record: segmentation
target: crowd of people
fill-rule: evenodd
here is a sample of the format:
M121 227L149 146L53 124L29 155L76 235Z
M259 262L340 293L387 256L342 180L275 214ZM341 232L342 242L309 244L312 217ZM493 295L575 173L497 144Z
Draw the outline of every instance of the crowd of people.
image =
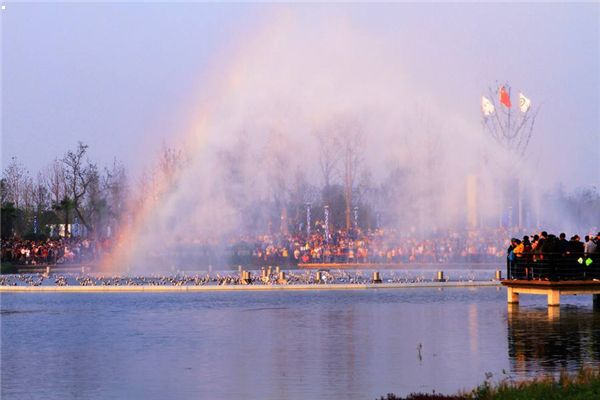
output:
M402 234L395 229L358 230L353 231L341 230L334 231L327 239L323 231L317 231L308 235L300 233L285 235L261 235L254 238L246 237L231 243L228 251L236 264L244 264L249 262L260 265L281 265L306 263L368 263L395 264L418 263L432 264L437 263L471 263L494 262L502 259L507 242L504 238L508 235L503 229L495 229L460 232L456 231L445 231L419 238L415 235Z
M394 229L352 230L339 229L328 232L321 228L310 232L278 233L251 235L239 235L230 237L224 246L218 246L214 243L209 244L192 240L178 242L176 246L166 249L157 249L154 255L162 258L163 263L172 261L179 266L191 266L198 262L209 265L239 265L260 267L270 265L293 266L305 264L471 264L484 263L497 264L505 258L510 235L518 232L522 234L522 230L509 230L505 228L497 228L466 230L444 230L425 235L410 233Z
M209 265L223 265L265 266L270 265L293 266L300 264L329 263L338 264L400 264L497 263L505 257L516 258L528 253L595 253L598 248L598 236L586 237L583 243L577 234L567 241L565 233L557 236L543 232L538 235L526 235L521 239L508 239L511 232L504 228L456 231L442 231L422 236L399 231L394 229L348 230L341 229L326 233L322 230L316 229L309 234L305 231L286 234L241 235L230 237L225 246L195 241L189 239L178 241L176 245L163 249L157 249L151 256L178 267L191 268ZM2 240L2 262L33 265L93 262L109 251L113 243L109 240L94 240L90 238L56 238L37 241L14 239Z
M600 231L595 235L586 235L583 242L578 234L572 235L568 241L565 233L561 233L557 236L543 231L537 234L523 236L522 240L517 238L511 238L507 251L507 277L515 279L573 279L600 278Z
M600 251L600 231L596 236L592 235L586 235L583 242L578 234L573 235L568 241L565 233L560 233L559 236L542 231L539 235L535 234L530 236L527 235L521 240L517 238L512 238L507 252L510 260L530 254L534 256L543 257L544 254L552 254L582 256L588 254L594 254Z
M106 246L103 242L86 238L52 238L41 240L27 240L14 238L7 240L2 240L1 259L3 263L8 263L29 265L52 264L63 264L87 262L98 260L102 252L106 250Z

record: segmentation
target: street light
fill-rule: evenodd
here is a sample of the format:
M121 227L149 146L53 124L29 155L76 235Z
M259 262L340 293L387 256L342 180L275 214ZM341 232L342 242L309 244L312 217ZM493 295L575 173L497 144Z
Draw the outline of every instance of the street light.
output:
M306 229L307 237L310 237L311 233L311 210L310 208L311 204L307 202L306 204L305 202L306 212Z
M325 236L325 240L328 245L329 243L329 207L330 206L326 205L324 207L324 212Z

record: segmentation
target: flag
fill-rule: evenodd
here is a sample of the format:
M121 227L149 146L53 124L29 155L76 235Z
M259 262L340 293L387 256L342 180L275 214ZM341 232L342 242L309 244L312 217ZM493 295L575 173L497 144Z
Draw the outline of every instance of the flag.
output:
M492 103L489 99L484 96L482 96L481 105L482 111L485 117L489 116L494 113L495 109L494 105Z
M504 86L501 86L499 90L499 99L500 103L504 105L508 108L512 107L511 106L510 96L508 92L505 88Z
M531 101L521 93L519 95L519 105L521 112L526 113L530 107L531 105Z

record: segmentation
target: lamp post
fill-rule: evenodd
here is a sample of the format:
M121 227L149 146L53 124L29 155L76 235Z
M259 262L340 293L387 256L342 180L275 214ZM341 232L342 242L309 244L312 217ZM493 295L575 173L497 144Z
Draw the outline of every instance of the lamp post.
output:
M33 222L33 230L34 234L38 235L38 220L37 215L34 215Z
M74 237L78 237L79 235L79 220L76 214L73 218L73 225L71 231L71 236Z
M325 228L324 226L325 234L325 241L328 245L329 243L329 207L330 206L326 205L324 207L324 220Z
M306 228L307 238L309 238L311 234L311 214L310 203L307 202L305 205L306 209Z

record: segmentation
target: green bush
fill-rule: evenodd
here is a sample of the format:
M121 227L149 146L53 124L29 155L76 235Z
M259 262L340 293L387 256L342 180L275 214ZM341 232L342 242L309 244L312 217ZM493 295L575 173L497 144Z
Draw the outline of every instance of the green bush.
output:
M0 266L0 273L3 274L13 274L17 273L17 266L11 263L2 263Z

